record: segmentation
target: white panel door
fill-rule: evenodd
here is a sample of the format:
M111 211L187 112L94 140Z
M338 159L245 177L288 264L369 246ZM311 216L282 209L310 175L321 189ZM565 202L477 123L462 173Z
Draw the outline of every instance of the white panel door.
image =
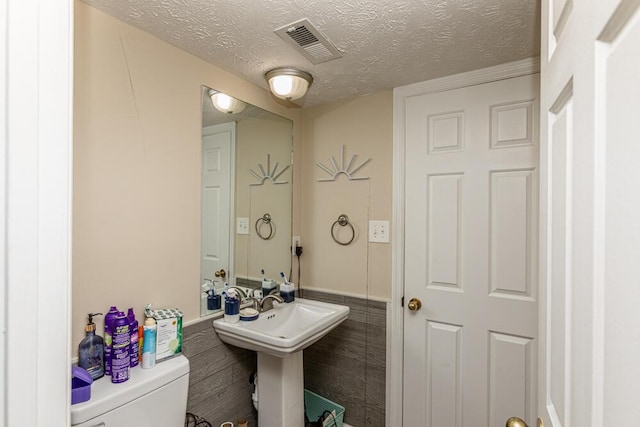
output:
M233 187L233 156L235 141L235 122L206 127L203 131L202 144L202 176L201 261L201 282L205 279L220 281L226 280L213 276L215 272L224 269L227 275L227 281L232 277L230 257L230 245L232 234L230 207Z
M545 426L560 427L577 426L584 427L634 425L640 417L640 326L640 288L637 284L640 276L640 230L638 216L640 209L640 169L637 162L640 157L640 5L639 0L606 0L600 1L542 0L541 113L541 253L539 411Z
M537 349L538 125L538 78L537 74L441 92L407 97L405 104L405 211L404 370L403 421L405 426L448 427L501 426L510 415L517 415L532 423L536 416ZM422 308L414 312L407 308L411 298L421 299Z

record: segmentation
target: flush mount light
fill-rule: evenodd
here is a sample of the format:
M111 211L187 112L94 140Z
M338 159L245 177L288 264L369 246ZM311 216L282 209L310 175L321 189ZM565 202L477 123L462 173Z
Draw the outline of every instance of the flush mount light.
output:
M209 95L215 108L223 113L232 114L238 113L245 109L246 104L244 102L218 91L213 90L209 90Z
M313 78L309 73L292 68L277 68L266 73L265 77L269 84L271 92L277 97L288 100L295 100L304 96L312 82Z

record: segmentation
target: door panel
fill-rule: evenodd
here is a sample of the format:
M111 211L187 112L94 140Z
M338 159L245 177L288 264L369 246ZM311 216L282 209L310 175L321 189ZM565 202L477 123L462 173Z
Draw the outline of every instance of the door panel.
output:
M571 326L571 318L567 308L571 306L571 227L567 223L571 210L571 164L573 117L572 93L564 90L552 111L551 124L551 134L549 142L551 155L549 162L550 168L549 190L552 209L548 218L552 236L549 249L550 267L549 289L547 298L549 333L546 347L549 355L547 379L548 385L548 406L549 414L556 426L564 426L570 424L567 408L571 385L569 364L571 359L570 343L567 333Z
M640 393L640 370L636 368L640 355L640 334L639 330L640 316L636 306L640 293L636 285L640 270L640 233L636 225L640 199L635 188L640 180L637 164L639 155L640 113L640 54L640 0L605 0L597 2L572 2L561 33L556 32L558 1L542 1L543 36L541 106L541 203L543 215L541 225L541 368L539 396L539 412L546 426L612 426L626 424L640 416L637 397Z
M461 250L461 186L463 175L459 174L447 174L443 175L427 175L427 193L428 207L427 217L428 227L427 232L429 236L427 254L427 287L433 289L439 288L445 290L462 291L461 274L462 263Z
M535 419L535 408L531 403L531 396L535 394L536 379L535 374L535 367L531 364L535 357L535 346L531 338L504 334L491 331L489 337L489 426L501 426L514 413L524 414L524 419Z
M537 255L533 243L536 239L535 234L537 230L534 213L531 208L535 203L537 192L537 178L535 174L535 169L526 169L490 172L490 273L490 295L499 298L516 298L534 300L535 281L537 274L535 268Z
M406 100L405 220L405 298L420 298L423 304L420 311L405 310L404 387L404 424L436 427L500 425L502 416L517 414L531 422L535 419L536 393L537 268L538 150L537 138L538 78L534 75L442 92L410 97Z
M428 404L427 413L429 417L427 425L431 427L447 425L454 427L462 426L462 376L460 358L461 360L461 326L426 320L426 343L425 351L427 356L426 363L427 380L424 395Z
M606 149L605 238L604 291L604 380L603 425L619 425L640 417L640 408L638 404L640 372L638 365L640 358L640 318L637 307L640 295L637 283L640 272L640 229L638 222L640 172L638 166L640 155L638 144L640 132L640 13L636 2L621 2L621 8L613 14L599 39L602 43L599 57L603 64L599 81L604 97L603 104L606 108L606 120L603 138ZM636 11L631 9L635 3Z

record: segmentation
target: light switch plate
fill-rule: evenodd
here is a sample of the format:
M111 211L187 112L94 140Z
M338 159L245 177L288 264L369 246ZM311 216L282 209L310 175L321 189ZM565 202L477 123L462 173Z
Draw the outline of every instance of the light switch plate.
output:
M389 243L389 221L373 220L369 220L369 242Z
M243 217L238 217L237 220L237 224L236 233L240 235L248 235L249 233L249 218Z

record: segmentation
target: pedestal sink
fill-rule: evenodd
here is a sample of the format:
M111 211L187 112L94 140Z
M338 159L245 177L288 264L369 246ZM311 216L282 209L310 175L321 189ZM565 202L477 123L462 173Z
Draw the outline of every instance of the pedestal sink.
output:
M274 309L261 313L257 320L232 324L220 319L214 321L213 324L222 342L258 352L258 420L260 427L299 427L304 425L303 370L303 349L320 339L346 319L349 313L349 307L340 305L299 298L292 303L278 304Z

